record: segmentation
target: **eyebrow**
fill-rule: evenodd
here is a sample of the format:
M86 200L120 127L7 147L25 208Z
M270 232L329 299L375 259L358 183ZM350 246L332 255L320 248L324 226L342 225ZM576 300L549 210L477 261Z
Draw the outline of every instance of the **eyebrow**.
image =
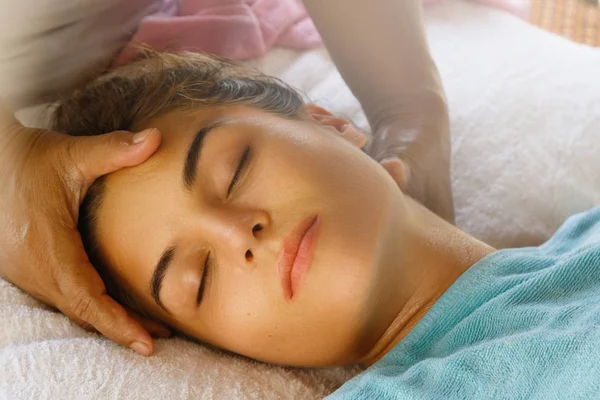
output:
M182 176L183 185L186 190L191 190L196 178L197 169L204 141L207 135L214 129L227 123L228 121L221 120L212 123L202 128L197 132L188 149L185 161L185 164Z
M198 165L204 140L211 131L229 122L225 120L220 120L211 123L201 128L195 135L187 151L182 177L184 188L189 191L193 187L196 177L197 165ZM160 292L164 278L175 255L176 244L168 245L161 255L154 269L150 283L150 292L152 297L158 306L162 308L165 312L170 313L163 304L160 299Z
M160 291L164 277L173 258L174 258L176 246L172 245L167 248L162 254L154 270L151 280L150 285L150 289L151 295L157 305L161 307L165 311L170 314L169 312L162 303L160 299Z

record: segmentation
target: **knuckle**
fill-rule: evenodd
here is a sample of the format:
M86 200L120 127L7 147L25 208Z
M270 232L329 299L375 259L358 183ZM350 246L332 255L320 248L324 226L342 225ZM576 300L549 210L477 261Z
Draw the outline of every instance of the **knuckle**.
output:
M102 141L104 150L112 152L123 148L129 146L129 139L132 135L126 131L119 130L103 134L99 137Z
M70 308L75 316L84 322L93 326L98 322L98 313L93 300L84 290L79 290L73 297L69 304Z
M77 145L76 140L67 140L65 145L64 158L62 165L65 173L64 178L67 182L71 184L75 182L80 182L84 180L85 172L82 165L77 161L81 159L79 156L79 152L81 151Z
M84 321L80 321L78 324L80 327L89 332L96 332L97 330L90 324Z
M127 141L125 137L126 133L126 131L114 131L105 135L107 141L110 146L119 147L123 146L123 145L127 144Z

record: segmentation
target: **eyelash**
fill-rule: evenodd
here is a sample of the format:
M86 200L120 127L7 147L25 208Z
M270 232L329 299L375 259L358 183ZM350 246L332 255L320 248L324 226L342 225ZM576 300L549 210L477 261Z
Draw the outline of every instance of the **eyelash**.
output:
M210 253L208 253L206 258L200 285L198 291L196 303L198 307L199 306L203 296L205 289L206 284L207 286L207 281L209 274L209 268L211 265Z
M230 184L227 191L227 196L228 198L232 190L239 180L239 177L241 172L247 163L247 162L250 157L251 150L250 146L247 146L240 160L237 168Z
M239 177L249 158L251 151L250 145L245 150L241 157L231 182L228 188L227 197L229 196L232 190L235 186L239 180ZM205 262L201 279L201 282L198 291L196 303L198 307L199 306L203 296L209 275L209 270L211 267L211 260L210 253L208 253Z

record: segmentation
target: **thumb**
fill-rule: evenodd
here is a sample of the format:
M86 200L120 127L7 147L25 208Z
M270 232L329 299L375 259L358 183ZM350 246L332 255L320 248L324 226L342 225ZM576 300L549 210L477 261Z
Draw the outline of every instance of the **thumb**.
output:
M57 307L66 315L86 329L92 327L108 338L119 344L130 348L143 355L151 355L154 349L154 344L149 334L140 323L130 316L124 308L106 293L104 284L93 266L86 262L80 264L74 269L63 271L58 276L57 284L61 294L61 298L57 303Z
M154 127L134 134L127 131L117 131L97 136L73 137L67 141L66 147L70 161L75 163L75 168L81 172L83 178L88 185L101 176L123 168L140 164L149 158L157 149L161 140L160 131Z

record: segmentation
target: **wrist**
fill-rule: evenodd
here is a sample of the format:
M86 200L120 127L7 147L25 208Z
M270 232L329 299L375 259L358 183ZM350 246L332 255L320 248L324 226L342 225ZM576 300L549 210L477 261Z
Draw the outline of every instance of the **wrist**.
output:
M6 146L18 132L23 127L16 117L13 111L7 103L0 97L0 148Z
M373 133L371 139L365 148L366 153L375 159L380 161L388 157L399 157L405 161L423 162L429 156L442 153L447 154L450 150L449 116L447 103L443 91L430 91L418 96L413 96L409 104L400 105L395 103L379 118L371 123Z

